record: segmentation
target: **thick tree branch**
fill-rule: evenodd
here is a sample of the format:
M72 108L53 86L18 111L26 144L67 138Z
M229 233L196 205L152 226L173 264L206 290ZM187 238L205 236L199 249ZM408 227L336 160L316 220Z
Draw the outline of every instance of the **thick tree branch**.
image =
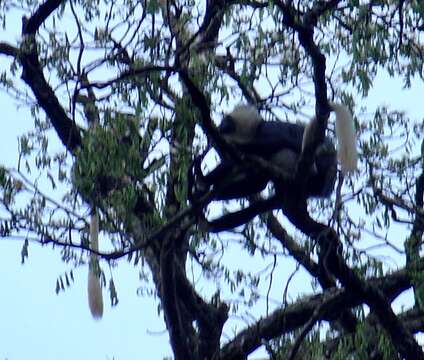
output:
M288 250L295 260L305 268L313 277L317 279L321 286L324 290L329 288L336 287L336 283L333 277L332 277L318 264L314 262L311 258L289 235L274 216L270 214L267 219L268 228L274 237L279 240L283 247ZM346 332L353 332L355 329L357 324L357 320L353 314L347 311L343 312L339 317L335 317L339 322L338 324L342 326Z
M23 68L22 74L22 78L30 87L39 104L46 113L50 120L60 139L67 149L72 152L80 145L81 141L80 132L76 124L70 119L58 100L53 90L44 78L43 71L38 58L37 45L35 39L35 35L42 23L65 1L61 0L49 0L39 6L39 7L29 19L23 17L22 34L25 40L22 45L20 50L6 43L0 43L0 53L14 57L19 60Z
M413 265L414 261L419 257L420 247L422 243L422 239L424 230L424 216L422 213L423 209L424 197L424 173L423 170L416 180L415 193L415 203L414 205L416 209L415 214L413 225L409 239L405 242L405 246L407 257L407 262ZM422 145L422 149L421 158L422 166L424 166L424 139ZM381 189L380 191L381 196L383 195Z
M348 296L345 290L331 289L320 295L313 296L302 300L283 309L278 309L266 318L260 320L241 332L221 349L220 360L238 360L247 359L245 358L263 344L261 342L270 340L297 329L307 323L312 316L315 309L325 301L332 310L332 312L338 312L346 308L354 306L353 297ZM328 311L323 316L324 320L328 314Z
M219 343L223 326L228 317L228 308L226 304L222 303L210 304L203 300L197 293L186 277L184 269L181 268L181 266L177 266L175 270L175 278L178 285L176 289L178 297L184 304L193 317L193 320L198 320L199 330L199 346L198 353L201 358L211 358L215 353L216 349L219 349Z
M46 113L49 118L61 141L69 151L74 152L81 142L80 131L76 124L70 119L57 98L53 90L44 77L42 68L38 58L39 56L35 39L35 33L48 16L59 7L62 1L56 0L46 1L46 2L39 7L30 19L23 18L22 34L25 39L21 48L19 59L23 67L22 78L30 87L39 104Z
M241 360L261 346L263 341L268 341L299 328L305 325L313 315L314 311L324 303L326 304L324 311L322 314L322 319L331 321L336 315L341 313L346 310L362 304L364 300L362 296L353 289L338 289L332 288L325 290L321 295L315 295L292 304L283 309L278 309L265 318L261 319L241 332L231 341L224 346L221 351L221 360ZM387 298L392 298L409 288L411 285L407 270L401 270L385 277L381 279L369 279L368 282L382 291ZM424 267L424 260L420 265Z
M175 297L172 301L176 302L176 307L167 309L166 313L170 321L166 321L169 327L184 329L192 327L193 319L198 325L197 331L192 331L193 337L187 337L186 343L182 342L183 338L175 331L170 333L171 341L174 347L178 346L180 354L186 353L186 358L211 359L219 348L219 343L224 323L227 318L227 310L225 306L207 304L194 290L189 283L185 275L185 261L188 247L186 233L182 231L178 234L174 229L174 234L169 237L173 239L174 257L171 263L163 264L166 259L161 258L161 268L165 269L170 268L174 272L175 290ZM182 165L186 163L185 159L194 157L191 151L193 145L195 121L195 116L179 110L197 103L193 96L198 96L198 100L201 104L199 109L208 129L212 131L216 131L210 118L210 111L207 101L197 87L193 85L184 70L180 77L184 83L182 96L177 102L170 140L170 147L181 150L170 153L170 167L166 192L165 203L168 215L173 215L185 206L176 192L181 180L180 174ZM197 46L207 48L214 47L223 16L222 9L207 2L207 10L204 21L200 29ZM168 18L167 22L171 32L175 34L177 47L175 61L177 65L181 62L185 66L188 62L186 56L187 51L191 44L191 40L187 41L184 36L184 31L179 29L180 12L176 6L173 13L167 9ZM179 319L168 311L175 311L180 313ZM181 137L181 128L185 129L185 137ZM187 317L183 317L183 306L187 311ZM163 292L163 301L170 302ZM193 210L197 211L197 203Z
M162 244L160 259L161 296L168 330L170 335L170 340L176 360L191 360L193 353L189 351L190 347L190 343L189 338L184 330L185 327L183 323L182 315L176 290L175 267L176 262L175 257L175 238L174 240L170 233L165 239Z
M218 38L219 31L221 27L224 14L226 7L226 0L206 0L206 9L204 18L202 23L199 29L200 41L203 44L199 47L210 49L215 47L217 42Z
M325 298L321 301L323 302L316 307L315 308L313 314L303 327L300 333L295 340L287 360L295 360L297 353L300 348L301 344L316 323L320 321L331 308L331 298L328 302Z
M367 349L368 359L373 360L380 360L382 355L378 344L381 339L380 333L382 329L374 315L370 314L364 322L362 330L365 333L361 339L362 343L360 345L362 349ZM357 352L357 345L356 341L351 341L355 334L351 334L343 334L333 339L324 341L322 345L325 349L326 355L329 359L333 358L333 354L338 350L338 344L351 344L347 350L347 356L351 353L354 357ZM415 334L424 330L424 313L420 310L416 308L413 308L397 315L411 333ZM345 341L350 338L350 341Z
M377 315L381 325L388 333L397 350L407 359L424 359L424 354L414 338L407 330L400 320L396 316L391 308L387 298L382 294L380 290L364 280L360 279L356 273L348 267L340 253L342 246L335 232L326 226L312 220L307 212L306 204L299 206L298 197L286 193L284 201L284 205L283 212L295 226L307 235L316 240L320 246L321 252L322 266L339 280L343 286L352 291L356 291Z
M61 4L65 2L64 0L48 0L40 5L31 17L24 23L23 30L23 35L34 35L42 24Z
M19 49L5 42L0 42L0 54L2 54L16 58L17 58L19 53Z
M39 104L46 113L64 146L73 153L81 143L81 135L78 127L67 115L67 114L59 102L53 90L45 79L39 62L37 58L37 54L35 41L31 40L31 49L29 53L25 50L21 53L20 60L23 67L22 78L31 88Z

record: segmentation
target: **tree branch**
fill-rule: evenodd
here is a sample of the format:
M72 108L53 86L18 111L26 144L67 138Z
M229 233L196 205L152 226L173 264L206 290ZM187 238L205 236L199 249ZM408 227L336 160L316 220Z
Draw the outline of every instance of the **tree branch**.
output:
M322 271L323 269L320 265L313 261L311 258L289 235L274 216L270 214L267 219L267 224L268 228L274 237L279 240L283 247L288 250L295 260L305 268L313 277L317 279L321 286L324 290L329 288L336 287L336 283L333 277L330 276L326 271ZM345 311L335 318L344 329L346 331L350 333L355 330L357 323L357 319L352 313Z
M24 22L23 29L23 35L32 35L36 33L41 25L65 0L48 0L40 5L31 17Z
M278 309L267 317L259 320L241 332L221 349L220 360L242 360L262 345L263 340L267 341L288 333L306 324L313 315L315 309L325 302L326 306L322 314L322 319L331 321L336 315L341 313L346 310L362 304L364 300L361 295L353 289L339 289L331 288L318 295L314 295L300 300L293 304L289 305L283 309ZM409 288L411 284L407 270L401 270L382 278L373 278L368 280L374 287L381 289L387 298L392 298ZM421 270L424 266L424 261L420 261Z
M70 119L60 103L53 90L44 77L42 68L39 61L38 56L37 46L34 33L45 19L60 5L62 1L48 1L39 7L39 8L29 20L23 17L23 34L25 41L21 48L19 59L23 67L22 78L30 87L39 104L46 113L49 118L61 141L69 151L74 152L81 143L80 131L77 125Z
M173 237L170 233L163 241L160 256L160 267L161 295L167 327L170 335L170 340L176 360L191 360L193 353L189 351L190 347L189 337L185 333L179 301L176 291L175 271L174 269L176 265L175 256L175 246Z
M0 42L0 53L2 54L16 58L17 58L19 53L19 49L5 42Z

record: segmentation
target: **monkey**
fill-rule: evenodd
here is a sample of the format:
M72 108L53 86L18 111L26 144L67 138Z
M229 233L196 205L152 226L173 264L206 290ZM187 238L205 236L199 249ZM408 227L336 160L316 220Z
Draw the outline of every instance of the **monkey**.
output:
M279 121L264 121L256 109L249 105L237 105L233 111L224 117L218 129L222 137L244 154L259 156L288 173L294 173L301 153L312 138L317 119L312 119L307 126ZM352 116L345 106L329 102L330 107L336 114L336 124L337 152L329 136L325 137L324 141L317 148L313 165L310 170L306 187L306 197L326 198L330 196L333 191L337 172L337 159L340 161L342 174L352 173L356 168L357 164L356 135ZM201 174L200 163L196 163L197 187L201 194L213 187L215 200L227 200L247 197L260 192L265 188L270 179L265 172L248 165L240 165L232 158L224 157L216 168L206 175Z
M101 319L103 312L103 304L102 293L99 276L99 269L100 271L97 255L93 253L90 254L88 277L88 283L87 287L89 308L94 319ZM90 225L90 246L93 251L98 251L99 220L97 211L93 209L91 214Z
M229 143L233 145L241 152L245 154L259 156L269 161L273 160L281 165L287 162L288 167L294 167L296 161L295 154L301 151L302 128L298 125L274 121L264 122L255 108L248 105L240 105L235 107L233 111L224 117L218 129L221 136ZM246 197L262 191L270 180L268 175L256 167L238 164L232 157L224 157L217 167L204 177L201 172L199 163L195 162L195 170L197 177L196 185L200 193L204 193L212 186L215 191L215 200L227 200Z

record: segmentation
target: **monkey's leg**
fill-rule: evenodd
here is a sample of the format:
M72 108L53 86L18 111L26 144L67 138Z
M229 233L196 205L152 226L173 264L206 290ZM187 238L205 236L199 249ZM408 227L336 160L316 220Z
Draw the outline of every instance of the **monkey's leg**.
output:
M259 200L254 202L246 208L232 213L230 213L211 221L206 223L207 231L214 232L219 232L232 229L239 226L245 224L256 216L262 213L278 208L282 204L276 196L273 196L272 198Z
M214 189L216 193L215 198L218 200L228 200L248 197L258 193L264 189L268 183L269 179L266 175L253 169L237 166L232 168L230 172L225 174L225 176L218 176L214 184Z
M326 139L323 144L318 147L315 160L315 167L309 177L307 184L307 196L324 197L329 197L333 192L336 179L337 169L337 158L336 151L333 144L328 140Z

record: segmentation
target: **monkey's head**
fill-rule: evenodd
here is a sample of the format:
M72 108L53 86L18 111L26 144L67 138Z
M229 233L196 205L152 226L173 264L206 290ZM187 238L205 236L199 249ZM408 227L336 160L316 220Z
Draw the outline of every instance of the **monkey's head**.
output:
M231 143L242 144L251 140L255 135L259 124L263 121L255 107L249 105L243 104L235 107L233 111L224 117L219 127L219 131L224 138Z

